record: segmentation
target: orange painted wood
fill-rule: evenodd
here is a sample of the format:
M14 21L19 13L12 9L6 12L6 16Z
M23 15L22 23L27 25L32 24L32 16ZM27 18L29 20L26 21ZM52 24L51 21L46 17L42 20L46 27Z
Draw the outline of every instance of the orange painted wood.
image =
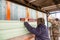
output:
M10 3L11 2L7 1L6 13L6 20L10 20Z
M30 9L26 7L26 18L29 19L30 17L29 10Z

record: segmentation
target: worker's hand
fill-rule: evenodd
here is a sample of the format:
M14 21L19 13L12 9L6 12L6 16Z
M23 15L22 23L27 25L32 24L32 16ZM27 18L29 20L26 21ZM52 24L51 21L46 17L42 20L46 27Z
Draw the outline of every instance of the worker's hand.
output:
M28 22L28 19L26 17L25 22Z

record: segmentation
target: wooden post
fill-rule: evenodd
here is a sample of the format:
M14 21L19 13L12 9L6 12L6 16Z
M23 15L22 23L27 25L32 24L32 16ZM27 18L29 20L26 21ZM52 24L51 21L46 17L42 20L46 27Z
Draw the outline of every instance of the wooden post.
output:
M7 1L6 13L6 20L10 20L10 3L11 2Z
M38 18L38 11L36 11L36 18Z
M26 19L28 20L30 17L29 10L30 9L26 7Z
M43 19L44 17L44 13L42 13Z

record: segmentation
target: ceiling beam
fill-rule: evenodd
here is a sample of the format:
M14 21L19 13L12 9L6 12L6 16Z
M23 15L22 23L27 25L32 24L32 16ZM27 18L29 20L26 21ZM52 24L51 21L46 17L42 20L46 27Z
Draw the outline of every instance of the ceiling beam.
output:
M24 3L15 1L16 0L6 0L9 1L14 2L14 3L25 6L26 7L28 7L41 12L46 13L45 11L41 10L41 9L40 5L39 7L27 2L27 1L24 0Z
M52 1L56 4L54 5L60 4L60 0L54 0Z

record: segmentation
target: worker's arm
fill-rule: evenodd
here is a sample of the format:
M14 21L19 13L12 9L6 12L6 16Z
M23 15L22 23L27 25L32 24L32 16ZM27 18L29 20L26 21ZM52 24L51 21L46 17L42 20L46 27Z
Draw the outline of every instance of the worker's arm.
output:
M34 28L31 26L30 26L28 22L24 22L25 27L29 30L27 31L29 31L34 34L39 36L41 33L41 29L39 29L39 32Z

